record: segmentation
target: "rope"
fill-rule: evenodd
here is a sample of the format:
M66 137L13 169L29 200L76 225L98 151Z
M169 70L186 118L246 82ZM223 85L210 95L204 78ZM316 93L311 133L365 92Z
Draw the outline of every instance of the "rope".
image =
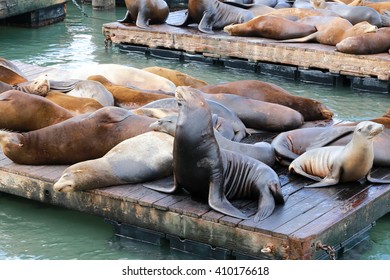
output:
M102 18L101 18L90 16L86 13L82 7L78 4L76 0L72 0L72 3L79 9L83 16L84 15L86 17L93 19L101 20L105 22L110 22L113 21L108 19Z

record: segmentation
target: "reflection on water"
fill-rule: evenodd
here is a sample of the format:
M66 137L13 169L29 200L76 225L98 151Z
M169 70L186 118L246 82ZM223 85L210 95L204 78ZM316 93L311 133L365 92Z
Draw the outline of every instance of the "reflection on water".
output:
M67 19L63 22L38 29L30 29L7 27L0 27L0 57L43 66L53 66L63 69L76 69L87 63L116 63L141 68L152 66L161 66L179 70L211 83L217 83L242 79L258 79L276 84L297 95L313 98L323 102L335 112L335 118L354 121L382 116L390 105L389 95L357 92L347 88L339 88L294 82L278 77L197 62L188 62L184 63L173 60L158 59L137 53L122 53L115 47L106 50L104 46L104 38L101 32L101 25L124 17L126 9L122 8L110 11L92 11L89 5L84 7L89 17L84 17L69 1ZM102 218L42 204L11 196L0 194L0 259L183 259L191 257L151 245L132 241L118 241L113 235L111 226L103 222ZM370 234L370 238L344 254L344 259L390 259L390 214L379 220Z

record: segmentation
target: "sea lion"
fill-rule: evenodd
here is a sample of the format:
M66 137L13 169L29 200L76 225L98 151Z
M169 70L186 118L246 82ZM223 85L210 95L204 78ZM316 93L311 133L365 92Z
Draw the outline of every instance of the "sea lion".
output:
M148 67L141 70L143 70L157 75L165 78L171 81L177 86L190 86L196 88L207 85L208 83L202 80L197 79L187 74L183 73L179 71L161 67L153 66L155 67Z
M47 93L45 98L51 101L65 109L77 115L87 113L91 113L103 107L104 106L94 99L85 97L80 97L68 95L60 92L55 91L51 91Z
M42 96L46 96L50 89L50 82L46 74L44 74L39 76L31 81L26 82L17 84L18 85L14 85L14 89L28 93L37 95Z
M261 37L278 40L282 40L306 36L315 32L316 32L316 28L312 25L305 24L290 20L279 16L271 15L265 15L261 16L258 16L249 21L244 23L238 24L229 25L224 27L224 31L233 36L248 36Z
M62 80L73 80L71 79L86 80L89 76L96 75L102 75L113 84L118 85L145 90L154 90L174 93L176 86L169 80L149 72L133 67L116 64L89 64L79 68L75 69L61 76ZM51 77L53 72L48 73L50 80L56 80L56 77Z
M250 198L259 197L258 211L255 217L255 222L262 220L271 215L275 207L275 203L285 203L281 190L278 176L270 167L261 162L246 156L226 150L220 149L214 136L211 118L211 112L204 98L191 87L177 87L176 96L180 109L175 133L173 151L173 163L174 185L171 189L156 187L149 187L157 190L167 192L173 192L181 188L185 189L195 198L206 200L211 208L224 214L243 219L249 218L230 203L227 199L242 198Z
M74 116L71 112L57 105L43 97L29 94L15 90L11 90L0 94L0 112L2 112L0 119L0 128L3 129L22 132L35 130L55 124L66 120Z
M169 8L166 2L162 0L125 0L127 11L124 19L117 21L123 23L135 23L139 28L146 29L150 29L150 24L161 24L165 22L168 17L169 13Z
M282 8L280 9L276 9L272 12L268 14L271 15L275 15L280 16L291 19L292 20L302 19L309 16L339 16L336 13L329 10L319 9L315 9L295 8Z
M347 182L356 181L364 177L370 182L375 183L390 183L390 180L382 180L372 178L370 173L373 165L374 155L373 138L384 130L384 126L373 122L365 121L358 124L354 131L352 139L346 146L340 146L324 147L310 150L301 155L290 164L289 171L294 172L319 182L304 187L321 187L334 185L340 182Z
M377 32L373 33L362 34L354 37L347 38L336 44L337 51L350 54L370 54L386 52L390 49L390 27L386 27L384 28L380 28Z
M214 34L213 29L222 29L224 26L235 23L242 23L251 19L255 16L251 11L230 5L224 3L217 0L188 0L188 10L185 17L184 21L178 24L173 24L168 22L168 24L176 26L186 26L193 23L198 23L198 30L205 33Z
M323 104L315 100L303 97L295 96L291 94L282 88L274 84L260 81L258 80L242 80L238 81L223 83L215 85L211 85L200 88L201 91L208 93L223 93L236 94L258 100L283 105L291 108L301 113L305 121L319 120L326 119L331 119L333 116L333 112Z
M152 131L131 138L123 141L118 144L102 157L97 159L80 162L66 168L59 180L55 183L53 187L55 191L66 192L78 191L124 184L132 184L145 182L162 178L172 175L173 169L172 165L173 159L172 153L173 145L173 137L165 133Z
M386 113L380 117L372 119L370 119L370 121L385 125L384 126L386 130L387 129L390 129L390 108L389 106ZM352 125L354 126L358 124L360 122L352 122L345 125Z
M22 72L15 64L8 60L0 57L0 81L8 84L13 85L25 82L29 81L28 80Z
M352 25L348 20L339 17L335 17L326 23L322 24L318 24L314 27L316 27L317 31L307 36L300 38L279 41L285 43L292 43L314 41L322 44L334 46L346 38L372 32L375 32L379 29L374 25L372 25L365 21Z
M74 117L57 124L33 131L22 133L17 133L4 131L0 131L0 144L5 155L16 163L23 164L39 165L50 164L73 164L78 162L101 157L117 144L124 140L152 130L148 126L155 121L155 119L131 114L128 110L116 107L105 107L90 114L85 114Z
M100 83L111 93L114 98L114 102L115 106L117 106L128 109L134 109L147 104L153 101L161 99L168 98L173 96L173 94L165 93L161 91L149 91L131 88L119 85L115 85L101 75L88 76L88 80L92 80Z
M15 88L7 83L5 83L1 81L0 82L0 93L1 93L5 92L9 90L13 90Z
M249 144L232 141L223 136L214 126L214 136L217 141L220 148L232 151L249 156L262 162L272 167L275 162L275 155L273 147L269 143L265 142L258 142L254 144ZM167 133L175 137L176 126L177 120L177 116L172 115L161 118L155 122L150 125L153 130Z
M215 114L219 117L223 118L232 125L234 132L233 138L227 138L234 141L241 141L247 135L247 131L245 125L237 115L232 111L225 106L217 102L210 100L206 100L213 114ZM165 99L154 101L140 108L178 108L177 102L175 98L171 98ZM221 132L219 128L217 129Z
M211 100L219 103L225 106L236 114L244 124L246 127L256 129L270 131L284 131L294 129L300 127L304 122L303 116L297 111L286 106L281 105L249 98L233 94L223 94L225 93L217 94L207 94L199 90L199 94L203 95L206 100Z
M354 25L360 22L365 21L369 23L378 27L382 27L382 19L380 14L372 8L363 6L351 6L342 4L332 3L327 2L324 0L310 0L311 3L314 9L322 9L329 10L337 14L341 17L346 19Z

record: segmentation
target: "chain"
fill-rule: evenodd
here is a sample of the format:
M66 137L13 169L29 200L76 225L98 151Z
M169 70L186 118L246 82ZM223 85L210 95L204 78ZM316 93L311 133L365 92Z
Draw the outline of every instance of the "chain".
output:
M336 260L335 251L334 247L329 245L323 245L320 241L316 244L316 248L317 250L319 249L323 250L328 254L330 259L332 260Z

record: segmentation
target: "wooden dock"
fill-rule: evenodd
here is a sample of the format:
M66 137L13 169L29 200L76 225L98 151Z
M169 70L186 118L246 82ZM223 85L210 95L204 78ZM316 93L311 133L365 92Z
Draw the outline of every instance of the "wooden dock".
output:
M317 189L303 188L311 181L300 176L288 174L286 167L276 166L275 170L279 175L282 185L283 195L289 196L284 206L278 206L270 217L257 224L252 219L242 220L223 215L210 209L208 205L194 201L186 194L170 195L157 192L144 187L145 184L168 185L174 184L172 177L144 184L124 185L71 193L61 193L53 191L53 185L67 166L32 166L15 164L1 152L0 157L0 191L34 200L101 216L111 221L118 235L131 238L142 239L157 244L169 244L172 248L192 253L201 254L200 258L229 259L255 258L264 259L311 259L326 258L329 253L337 256L350 246L359 235L372 227L375 221L390 211L390 184L380 185L373 185L364 181ZM240 200L232 202L235 206L249 214L255 214L257 207L257 201ZM19 68L30 78L40 75L45 68L16 63ZM253 142L261 140L270 141L276 134L268 133L255 133L244 141ZM375 168L372 176L380 178L390 178L390 168ZM325 125L321 123L307 123L306 125Z
M385 53L370 55L353 55L336 52L335 47L314 43L278 43L274 40L262 38L229 36L222 31L216 31L214 35L198 32L196 25L191 25L187 27L175 27L167 24L157 25L152 25L152 29L148 30L139 28L131 24L123 24L115 22L103 24L102 33L113 42L128 49L143 50L172 58L184 60L191 59L191 56L198 55L217 61L223 64L254 69L259 72L270 72L270 70L294 79L299 79L299 74L305 76L312 75L319 82L324 81L329 84L329 78L332 84L335 77L351 77L355 85L373 84L373 80L379 83L385 92L390 92L390 55ZM167 22L179 22L184 15L183 11L171 12Z

